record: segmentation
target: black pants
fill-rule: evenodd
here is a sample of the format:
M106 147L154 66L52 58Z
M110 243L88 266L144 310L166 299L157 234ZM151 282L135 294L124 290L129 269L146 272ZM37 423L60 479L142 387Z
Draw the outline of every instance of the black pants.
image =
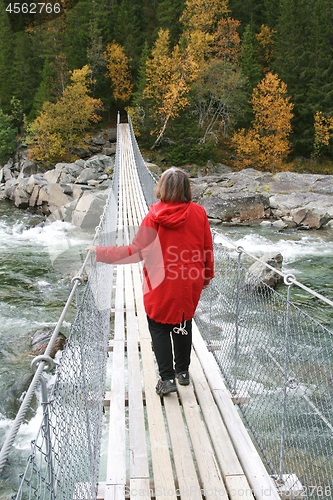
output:
M186 321L186 325L182 324L183 329L177 324L164 324L156 322L147 316L149 328L152 340L153 347L159 370L159 373L162 380L173 379L176 373L187 371L190 363L190 358L192 342L192 320Z

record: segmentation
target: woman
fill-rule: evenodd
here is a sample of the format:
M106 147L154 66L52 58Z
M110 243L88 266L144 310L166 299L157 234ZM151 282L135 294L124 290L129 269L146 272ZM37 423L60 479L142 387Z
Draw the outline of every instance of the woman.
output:
M186 173L179 169L172 167L163 173L156 187L155 194L160 201L150 206L149 212L143 221L134 240L130 245L119 247L89 247L88 250L95 251L97 261L109 263L124 263L144 261L144 280L143 287L145 308L154 351L159 369L160 378L156 387L157 394L161 396L177 391L176 380L182 385L189 385L189 370L192 341L192 320L203 288L207 286L214 275L214 264L212 238L208 219L204 208L192 201L190 182Z

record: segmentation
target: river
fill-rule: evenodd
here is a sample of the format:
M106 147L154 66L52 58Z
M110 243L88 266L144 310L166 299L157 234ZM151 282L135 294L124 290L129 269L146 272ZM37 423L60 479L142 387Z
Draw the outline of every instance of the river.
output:
M30 350L30 342L33 332L39 329L54 327L66 301L71 285L70 277L78 270L85 254L85 247L92 241L92 235L78 230L68 223L56 222L44 224L40 216L14 208L6 202L0 202L0 389L0 444L17 411L20 394L30 376L30 365L32 357ZM333 300L333 231L285 231L280 233L271 228L261 227L227 227L217 226L218 230L251 253L258 256L266 251L278 251L283 255L284 271L293 273L298 280ZM23 471L30 447L30 440L34 438L40 423L40 414L35 412L37 405L34 401L27 420L22 426L11 453L9 464L0 482L0 499L7 499L18 483L18 474ZM327 319L327 309L308 311L328 324L332 321L331 311Z

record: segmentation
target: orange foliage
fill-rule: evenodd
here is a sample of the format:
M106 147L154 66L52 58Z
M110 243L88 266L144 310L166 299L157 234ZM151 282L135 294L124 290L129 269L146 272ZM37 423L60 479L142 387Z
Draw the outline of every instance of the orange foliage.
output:
M33 156L36 160L49 162L56 161L63 158L70 153L71 147L84 145L84 133L90 123L99 121L100 117L96 111L103 109L102 103L100 99L95 99L89 96L89 89L91 82L91 72L88 66L73 71L70 78L71 82L65 89L60 99L56 103L45 102L39 115L31 125L30 129L32 145L32 152Z
M111 80L113 89L113 96L116 101L128 101L131 97L133 86L131 82L131 74L129 69L128 60L123 47L119 43L113 42L107 45L105 53L107 64L108 75Z
M185 0L185 7L182 15L180 19L183 24L190 30L197 30L205 32L211 31L214 27L217 19L219 19L226 15L229 11L228 6L228 0Z
M232 142L235 147L242 166L250 166L270 171L283 169L283 162L289 154L290 150L289 136L292 130L291 125L292 113L293 105L287 95L287 89L286 84L279 79L278 76L272 73L268 73L265 77L254 90L252 97L252 103L254 114L254 119L251 130L246 131L243 129L238 131L233 135Z
M172 119L178 116L180 110L184 109L189 103L187 95L190 88L189 84L196 76L198 67L196 61L195 55L190 51L182 51L177 44L171 53L169 49L169 30L165 30L161 29L152 51L151 56L147 61L146 66L146 86L143 93L143 96L151 100L151 115L156 123L157 127L151 134L157 133L157 138L154 144L157 144L163 135L169 119Z
M263 50L263 71L267 72L270 67L272 57L272 53L274 42L274 36L276 31L268 26L263 24L260 31L256 36L257 39L261 46Z
M328 146L331 138L333 135L333 117L329 116L325 116L323 112L317 111L314 116L314 127L315 131L314 146L314 150L313 157L319 157L320 153L323 146Z
M240 37L237 31L238 27L239 29L240 21L227 17L220 20L217 27L214 38L215 38L214 46L216 50L216 57L217 57L234 64L238 63L240 55Z

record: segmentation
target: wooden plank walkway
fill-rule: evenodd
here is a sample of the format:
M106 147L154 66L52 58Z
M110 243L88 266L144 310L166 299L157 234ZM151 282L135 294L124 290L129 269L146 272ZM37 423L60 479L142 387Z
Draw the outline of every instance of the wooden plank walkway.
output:
M119 265L114 267L115 293L113 298L114 322L114 337L112 341L112 359L111 390L106 393L106 404L110 404L108 449L106 478L99 486L98 498L103 500L134 498L167 500L186 499L195 500L223 498L228 499L279 499L276 490L249 438L223 381L213 355L207 349L198 330L194 324L192 360L190 370L191 386L179 386L178 392L161 399L155 392L158 374L142 299L141 263L129 265ZM132 238L147 210L137 173L127 124L119 124L121 141L118 222L118 244L127 244Z

